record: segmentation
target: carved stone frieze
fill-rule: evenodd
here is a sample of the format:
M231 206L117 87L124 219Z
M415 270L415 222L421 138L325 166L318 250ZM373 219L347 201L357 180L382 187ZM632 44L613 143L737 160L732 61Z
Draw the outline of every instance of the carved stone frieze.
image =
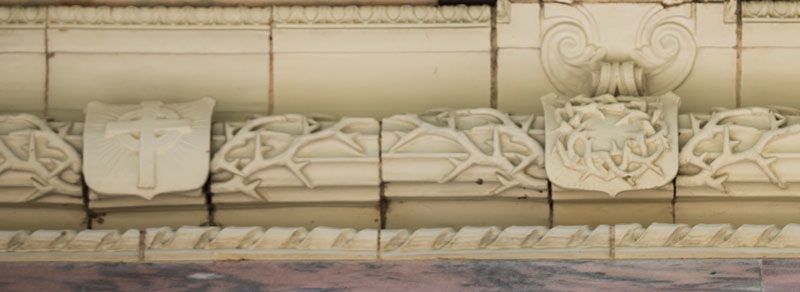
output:
M381 25L427 25L431 24L454 25L488 25L491 18L489 6L481 5L413 6L409 5L379 5L375 6L274 6L274 20L276 25L368 25L372 24Z
M559 226L549 229L543 226L514 226L503 229L496 227L464 227L457 231L450 228L433 228L413 230L397 229L382 230L381 235L381 259L416 259L469 258L474 259L489 258L493 259L512 258L516 259L551 258L572 259L609 258L609 226L601 225L593 230L586 226Z
M492 226L481 227L400 229L361 229L317 227L312 229L292 227L202 227L186 226L174 229L164 227L139 230L38 230L0 231L0 261L145 261L149 262L227 260L331 260L354 259L366 260L443 259L637 259L682 258L800 258L800 224L790 224L780 227L773 225L761 225L699 224L695 225L654 223L646 227L636 224L599 225L593 228L586 226L515 226L504 228Z
M800 253L800 225L790 224L778 229L775 225L743 225L736 227L729 224L699 224L692 226L684 224L660 224L656 223L645 228L637 224L615 225L615 256L620 259L633 258L747 258L770 257L797 257Z
M0 231L0 261L139 261L139 252L140 234L139 230L129 230L122 232L115 230L45 230L27 231L22 230L18 231Z
M800 176L796 172L797 156L800 151L800 113L796 109L753 107L721 110L706 116L690 114L681 117L688 120L689 127L682 130L684 139L679 158L681 169L677 181L678 187L709 187L725 193L729 192L728 184L769 183L781 188L787 188L789 183L800 181Z
M216 152L211 162L211 190L215 195L215 202L235 202L258 201L265 202L353 200L362 201L377 201L379 183L378 122L371 118L347 118L337 119L321 116L288 114L253 118L244 124L228 123L221 125L222 136L215 136L224 142ZM359 198L358 193L366 194Z
M81 179L82 163L81 157L76 147L68 142L74 133L72 123L64 123L52 125L35 116L27 114L18 114L14 115L0 115L0 202L5 203L46 202L82 205L83 188Z
M37 7L8 6L0 7L0 25L41 25L46 23L51 27L82 27L86 26L99 27L151 26L180 27L192 26L199 27L223 27L228 28L267 27L271 25L388 25L415 26L419 25L488 26L491 18L490 8L486 5L455 5L433 6L397 5L353 5L349 6L285 6L263 7L162 7L80 6L59 6Z
M229 260L252 259L375 259L377 255L378 230L372 229L359 230L344 228L317 227L309 231L304 228L293 228L275 227L267 229L259 227L188 227L184 226L174 231L168 228L155 228L147 229L145 241L145 259L149 261L176 260Z
M612 14L594 13L590 5L567 6L560 4L549 4L543 23L541 56L543 68L551 82L562 95L571 96L582 94L588 95L615 94L639 96L664 94L677 88L693 69L696 50L691 4L666 8L654 4L638 20L638 28L634 31L617 25L603 26L601 21L611 21ZM630 25L628 20L624 25Z
M272 12L271 8L245 7L120 7L98 6L52 6L47 8L47 18L48 24L55 27L72 26L201 26L240 26L268 26L271 21Z
M12 6L0 6L0 25L6 26L23 25L43 25L47 19L47 9L44 7L34 7Z
M208 171L211 114L215 103L213 99L205 98L193 102L169 104L152 101L143 102L139 105L114 105L92 102L87 106L84 139L84 170L86 181L89 187L97 196L109 198L124 196L136 196L149 200L160 194L186 192L200 189L207 179Z
M742 22L800 22L800 3L796 1L776 0L757 0L755 1L741 1L742 5ZM737 4L735 0L727 0L725 3L725 22L736 23L736 9Z
M571 189L603 191L613 196L623 191L645 189L660 187L671 181L677 172L678 142L677 113L680 97L669 93L661 96L643 97L616 97L609 95L593 97L579 96L566 99L551 95L542 98L545 110L547 160L546 167L549 179L559 187Z
M493 109L483 109L449 110L435 110L421 115L411 114L392 116L383 120L382 137L383 180L390 183L450 184L454 186L461 184L469 184L465 187L444 192L451 195L486 196L517 196L513 189L527 189L540 190L546 188L546 175L544 171L544 152L540 142L533 137L541 135L541 128L537 129L536 116L513 117Z

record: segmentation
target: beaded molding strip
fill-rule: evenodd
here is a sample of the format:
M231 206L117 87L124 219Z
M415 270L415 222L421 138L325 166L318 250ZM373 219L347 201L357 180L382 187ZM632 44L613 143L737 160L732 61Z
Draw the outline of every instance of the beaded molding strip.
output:
M800 258L800 224L790 224L780 228L773 225L744 225L737 227L726 224L701 224L695 225L655 223L646 228L637 224L601 225L592 229L587 226L558 226L551 228L540 226L487 227L441 228L376 230L320 227L314 229L275 227L271 228L251 227L182 227L176 230L164 227L120 232L115 230L64 230L0 231L0 261L107 261L130 262L236 260L343 260L462 259L613 259L676 258Z

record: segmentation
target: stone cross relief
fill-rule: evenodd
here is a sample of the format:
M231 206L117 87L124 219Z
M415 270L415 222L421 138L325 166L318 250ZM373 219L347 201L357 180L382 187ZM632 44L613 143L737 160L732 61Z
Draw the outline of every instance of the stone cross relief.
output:
M87 106L86 125L84 136L84 170L87 183L94 194L110 196L135 195L150 199L160 194L193 191L201 188L208 177L211 119L215 101L209 97L192 102L167 104L157 101L145 101L138 105L115 105L92 102Z
M130 112L139 115L139 119L127 120L127 115L122 117L121 121L108 123L106 127L105 137L109 138L121 135L126 136L123 140L127 147L139 153L139 180L138 187L143 188L154 188L156 183L156 158L159 154L172 147L178 138L180 138L167 132L176 132L182 135L192 132L191 121L187 119L175 119L174 112L163 110L161 102L143 102L141 111Z

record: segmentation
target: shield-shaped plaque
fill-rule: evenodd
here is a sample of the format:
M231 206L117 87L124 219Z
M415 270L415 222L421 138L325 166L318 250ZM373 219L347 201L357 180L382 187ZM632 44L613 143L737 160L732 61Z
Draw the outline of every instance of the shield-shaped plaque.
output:
M546 158L545 165L548 177L554 185L568 189L602 191L614 196L623 191L657 188L669 184L676 176L678 169L678 127L677 116L680 98L671 92L660 96L639 97L603 95L595 97L578 96L573 98L560 98L555 95L549 95L542 98L545 114L546 142Z
M145 101L138 105L116 105L93 102L89 103L86 110L86 120L84 136L84 173L87 184L95 192L107 195L137 195L150 200L158 194L187 191L201 188L207 179L209 164L209 153L211 117L215 101L209 97L192 102L167 104L157 101Z

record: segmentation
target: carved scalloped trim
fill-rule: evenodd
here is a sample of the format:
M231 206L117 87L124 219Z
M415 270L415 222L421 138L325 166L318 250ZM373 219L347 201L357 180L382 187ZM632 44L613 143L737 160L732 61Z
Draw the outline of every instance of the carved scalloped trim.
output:
M223 7L119 7L99 6L95 7L83 6L52 6L48 8L48 24L52 26L235 26L268 26L271 21L271 8Z
M273 24L294 27L306 25L363 25L406 26L423 25L488 26L491 20L490 6L483 5L414 6L410 5L365 6L291 6L257 7L124 7L98 6L0 7L0 25L41 25L46 23L52 27L81 27L85 26L106 27L127 27L134 26L179 28L184 27L220 27L233 28L266 27ZM508 10L502 10L502 15L507 15Z
M800 22L800 2L794 1L784 1L761 0L757 1L742 1L742 20L745 22ZM736 23L736 1L730 0L725 2L725 10L724 21L730 23Z
M424 25L428 24L467 25L488 25L491 19L490 7L485 5L477 6L458 5L450 6L428 6L396 5L394 6L278 6L274 8L274 18L276 25L397 25Z
M47 9L44 7L24 7L14 6L10 7L6 6L0 6L0 25L36 25L45 24L47 17Z
M587 226L558 226L551 228L543 226L481 227L466 227L456 230L449 228L397 229L379 230L319 227L315 229L275 227L182 227L176 230L167 227L147 229L145 233L135 230L120 231L112 230L64 230L0 231L0 261L133 261L232 260L237 259L258 260L309 259L377 259L378 251L383 259L459 258L508 259L539 258L566 259L590 258L725 258L800 257L800 224L789 224L781 228L771 225L744 225L737 227L727 224L700 224L696 225L655 223L646 228L638 224L601 225L593 229Z

